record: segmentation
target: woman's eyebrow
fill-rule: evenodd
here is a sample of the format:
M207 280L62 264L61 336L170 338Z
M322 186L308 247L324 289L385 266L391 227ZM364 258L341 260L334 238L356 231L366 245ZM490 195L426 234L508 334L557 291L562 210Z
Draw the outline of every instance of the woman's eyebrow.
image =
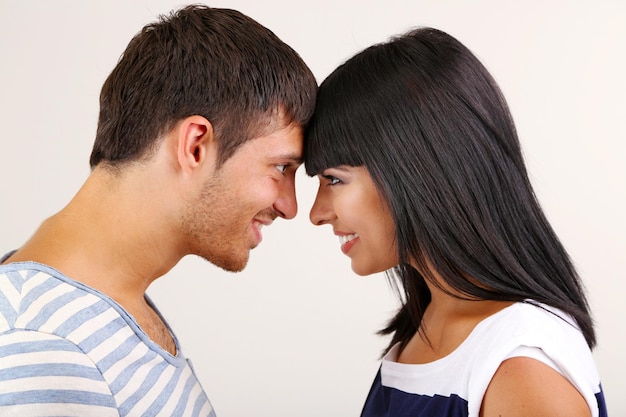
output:
M339 166L329 167L324 170L328 170L331 169L338 170L343 172L347 172L349 171L351 167L347 165L341 165Z

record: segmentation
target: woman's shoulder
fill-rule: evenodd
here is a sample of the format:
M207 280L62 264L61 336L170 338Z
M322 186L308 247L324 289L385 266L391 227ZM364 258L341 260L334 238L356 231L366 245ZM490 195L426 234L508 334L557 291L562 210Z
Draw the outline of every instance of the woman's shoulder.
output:
M589 405L586 398L578 390L573 383L556 370L542 362L532 358L520 356L504 360L491 379L481 402L481 417L509 415L560 415L574 417L591 417L590 408L594 405L592 401Z
M599 378L591 352L584 337L573 319L563 311L531 300L523 302L516 303L483 320L476 328L464 345L466 356L471 363L470 402L475 408L490 389L492 399L505 399L507 391L514 394L516 389L525 389L532 395L538 395L536 389L547 397L559 394L555 390L562 389L563 398L569 398L574 406L579 391L570 392L572 385L577 386L590 406L595 402L594 395L600 390ZM489 403L496 409L500 402ZM555 389L545 389L553 384Z
M582 333L573 318L568 314L558 309L530 300L518 302L488 317L477 325L474 332L481 336L488 332L497 339L518 340L544 338L549 335L548 340L554 340L555 336L584 340Z
M461 347L465 356L471 358L476 367L484 369L486 363L491 371L495 371L499 364L524 348L536 349L540 350L541 355L556 363L566 367L572 366L577 367L584 363L588 366L594 366L591 351L582 333L571 316L558 309L529 300L524 302L518 302L496 313L480 322L468 337Z

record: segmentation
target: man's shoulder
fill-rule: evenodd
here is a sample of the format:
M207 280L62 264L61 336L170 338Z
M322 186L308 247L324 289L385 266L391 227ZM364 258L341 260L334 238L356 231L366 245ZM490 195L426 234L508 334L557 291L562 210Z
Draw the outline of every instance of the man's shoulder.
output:
M32 330L15 329L0 333L0 391L0 415L5 409L12 415L68 415L68 402L84 415L118 416L116 405L109 386L95 363L77 345L66 339L53 334Z
M98 323L102 325L118 319L125 322L120 313L113 308L113 302L106 297L66 277L47 266L30 262L0 265L0 332L8 332L20 330L49 334L70 340L76 344L87 337L97 328Z

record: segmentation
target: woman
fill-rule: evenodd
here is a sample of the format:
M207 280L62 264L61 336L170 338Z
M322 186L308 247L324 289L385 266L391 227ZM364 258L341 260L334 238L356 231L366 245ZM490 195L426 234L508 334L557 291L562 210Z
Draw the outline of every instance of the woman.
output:
M606 405L590 350L595 344L594 330L582 284L565 251L540 208L529 182L513 121L499 88L478 59L454 38L436 29L422 28L362 51L335 70L321 85L316 112L306 132L305 159L307 174L320 176L320 187L309 217L315 225L330 224L342 242L342 251L351 258L353 270L361 276L387 270L399 287L403 305L382 333L393 335L363 409L362 416L482 416L607 416Z

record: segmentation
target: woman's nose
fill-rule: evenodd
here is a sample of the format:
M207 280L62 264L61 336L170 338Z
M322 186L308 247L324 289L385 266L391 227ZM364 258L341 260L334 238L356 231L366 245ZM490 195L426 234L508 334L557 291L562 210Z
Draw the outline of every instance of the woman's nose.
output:
M329 223L332 219L334 215L330 201L326 191L324 191L323 187L320 185L314 202L310 211L309 217L311 222L315 225L321 225Z

